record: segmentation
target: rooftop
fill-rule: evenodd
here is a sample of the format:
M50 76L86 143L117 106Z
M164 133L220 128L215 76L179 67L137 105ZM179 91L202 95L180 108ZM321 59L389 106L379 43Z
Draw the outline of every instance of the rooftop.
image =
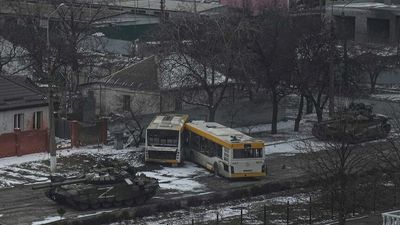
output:
M22 78L17 76L8 77L10 76L0 76L0 111L5 111L15 109L28 108L40 106L44 106L48 105L46 98L40 91L35 89L33 84L28 82L26 78Z
M108 77L101 80L101 82L108 86L115 87L121 87L138 90L145 91L159 90L158 81L158 74L154 55L139 62L117 72Z

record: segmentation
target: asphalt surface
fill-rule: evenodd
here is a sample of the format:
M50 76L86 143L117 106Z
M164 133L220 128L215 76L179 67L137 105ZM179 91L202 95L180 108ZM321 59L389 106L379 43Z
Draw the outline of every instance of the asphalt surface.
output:
M31 186L20 186L12 188L0 190L0 224L4 225L29 224L36 221L43 221L46 217L57 216L57 211L61 206L52 201L45 196L43 190L32 190ZM298 156L274 155L268 157L269 173L267 177L260 179L248 179L236 181L232 181L218 177L210 176L202 177L199 181L207 186L203 193L193 193L189 192L181 193L176 193L165 191L159 193L145 204L150 204L169 199L177 199L195 195L199 195L211 192L216 192L233 188L238 188L263 183L277 183L290 180L294 181L298 179L303 179L303 175L295 165L295 162L298 161ZM79 211L63 206L66 211L64 217L69 218L75 218L80 215L84 215L93 214L100 211L117 210L117 208L83 211Z

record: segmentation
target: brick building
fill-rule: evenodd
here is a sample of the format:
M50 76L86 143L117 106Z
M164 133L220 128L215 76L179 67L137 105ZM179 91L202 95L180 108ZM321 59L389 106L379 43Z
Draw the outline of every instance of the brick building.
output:
M0 76L0 134L12 132L18 127L21 131L34 130L45 130L48 126L47 120L48 116L48 104L46 98L41 92L34 88L34 85L26 78L14 76L12 77Z

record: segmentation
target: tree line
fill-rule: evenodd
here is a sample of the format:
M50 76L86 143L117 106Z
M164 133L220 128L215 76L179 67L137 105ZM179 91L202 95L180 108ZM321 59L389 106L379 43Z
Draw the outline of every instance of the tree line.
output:
M355 44L345 39L344 34L337 32L335 24L328 18L319 16L301 15L294 16L285 10L275 9L269 9L256 16L251 16L241 13L230 12L214 17L207 17L200 15L184 15L167 20L161 24L155 36L160 42L160 47L157 51L161 58L166 58L170 63L160 69L168 72L178 68L185 72L183 77L172 73L166 73L165 79L171 83L171 87L182 91L180 97L183 102L207 108L209 121L214 121L216 111L225 97L227 88L237 84L249 93L250 98L255 93L261 93L267 95L272 103L272 128L271 133L277 133L277 123L279 111L279 105L284 98L291 94L298 94L300 103L296 121L295 130L299 130L299 123L303 114L303 106L307 105L307 114L314 109L319 121L323 120L323 113L330 99L336 96L347 96L354 97L375 92L378 77L385 71L396 67L397 61L396 47L387 47L383 52L381 46L362 44ZM365 78L365 73L369 79L369 87L361 86L362 82ZM190 92L187 91L188 87L192 87Z

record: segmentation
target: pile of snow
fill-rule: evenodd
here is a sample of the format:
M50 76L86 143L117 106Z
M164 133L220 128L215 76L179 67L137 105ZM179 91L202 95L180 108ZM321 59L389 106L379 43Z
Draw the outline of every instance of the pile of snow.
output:
M374 94L372 95L371 96L371 97L379 100L397 101L400 101L400 94Z
M210 173L206 170L197 166L193 163L189 162L185 162L184 166L180 167L163 167L163 169L154 171L150 171L142 172L147 176L155 178L159 180L160 188L168 190L176 190L182 192L190 191L191 192L200 192L204 191L205 187L204 185L200 183L195 180L197 178L206 176L210 176Z
M63 218L59 216L49 216L51 217L46 217L44 220L40 221L33 222L32 225L39 225L46 224L57 221L62 220Z

